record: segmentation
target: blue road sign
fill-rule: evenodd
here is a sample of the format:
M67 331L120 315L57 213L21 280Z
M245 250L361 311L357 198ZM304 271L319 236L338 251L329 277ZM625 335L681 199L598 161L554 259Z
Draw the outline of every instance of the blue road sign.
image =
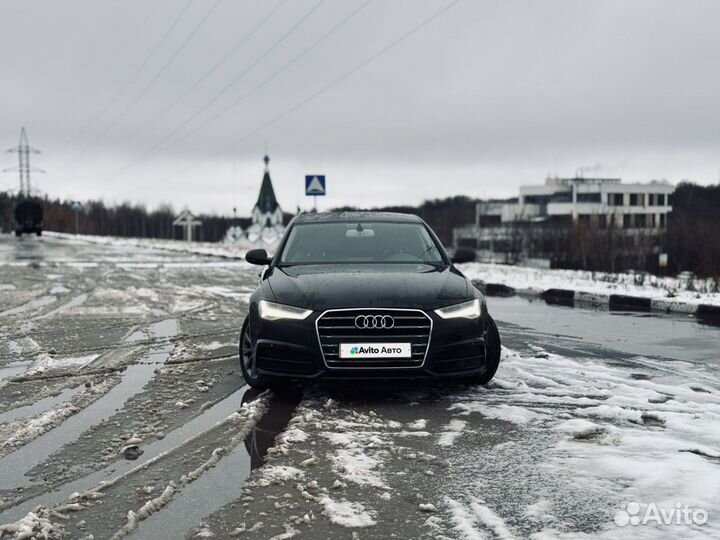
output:
M309 196L326 196L326 180L325 175L308 175L305 177L306 195Z

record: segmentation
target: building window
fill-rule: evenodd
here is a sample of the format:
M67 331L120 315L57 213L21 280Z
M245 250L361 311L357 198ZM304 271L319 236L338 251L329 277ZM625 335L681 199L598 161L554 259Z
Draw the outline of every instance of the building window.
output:
M608 193L608 205L611 206L623 206L624 203L623 198L623 194L621 193Z
M666 214L661 214L659 215L660 221L660 228L665 228L666 224Z
M639 200L639 194L633 193L631 194L630 195L630 206L638 206L640 205Z
M577 193L577 203L601 203L601 193Z
M646 215L644 214L635 214L634 218L634 226L637 228L644 228L646 225Z
M658 201L658 205L661 206L665 206L666 204L666 195L664 194L659 194L657 195Z
M624 215L623 216L623 228L630 228L631 226L631 216L630 214L626 214Z
M598 225L600 229L606 229L607 227L608 221L608 217L605 215L599 215L598 218Z

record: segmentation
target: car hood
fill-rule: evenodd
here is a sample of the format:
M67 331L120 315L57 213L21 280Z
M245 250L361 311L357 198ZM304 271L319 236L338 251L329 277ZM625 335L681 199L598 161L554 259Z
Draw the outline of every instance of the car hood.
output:
M438 267L422 264L370 264L361 266L325 265L302 265L272 269L266 276L267 282L277 302L320 311L337 308L359 308L374 307L434 309L471 299L474 295L468 280L453 267Z

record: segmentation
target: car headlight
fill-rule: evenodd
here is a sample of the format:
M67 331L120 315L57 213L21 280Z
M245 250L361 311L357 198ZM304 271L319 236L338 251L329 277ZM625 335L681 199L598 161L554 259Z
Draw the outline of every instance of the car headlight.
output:
M283 319L304 320L312 313L312 310L304 309L261 300L259 303L259 314L262 319L274 321Z
M437 315L444 319L462 318L473 319L479 318L481 314L481 306L479 298L470 301L434 310Z

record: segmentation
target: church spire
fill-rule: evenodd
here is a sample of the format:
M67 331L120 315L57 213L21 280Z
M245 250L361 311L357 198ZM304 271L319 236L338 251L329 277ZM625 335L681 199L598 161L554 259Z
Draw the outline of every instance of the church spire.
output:
M258 198L255 207L260 209L263 214L273 214L279 206L274 191L269 171L269 163L270 159L268 155L266 154L263 159L265 163L265 169Z

